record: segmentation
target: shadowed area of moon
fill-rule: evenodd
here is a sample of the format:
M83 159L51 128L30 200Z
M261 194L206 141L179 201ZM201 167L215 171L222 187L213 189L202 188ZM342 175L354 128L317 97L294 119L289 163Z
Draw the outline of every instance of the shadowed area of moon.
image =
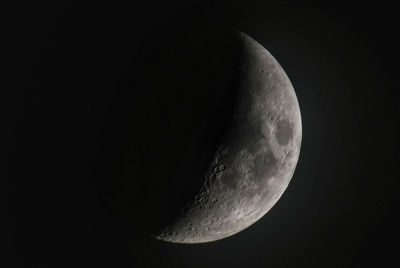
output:
M237 43L237 52L239 70L237 74L237 87L231 87L230 95L234 96L232 109L226 121L211 163L205 172L203 185L197 195L181 211L180 215L169 225L155 236L157 238L166 241L178 243L200 243L213 241L230 236L246 228L255 222L268 212L281 196L287 187L295 169L300 151L301 139L301 120L299 107L294 90L288 78L279 64L266 49L248 36L240 32L235 32L235 38L229 39Z

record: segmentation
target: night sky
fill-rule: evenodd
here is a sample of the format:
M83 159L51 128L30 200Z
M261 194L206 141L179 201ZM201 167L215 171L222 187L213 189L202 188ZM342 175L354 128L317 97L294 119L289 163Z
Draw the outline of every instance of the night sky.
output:
M3 39L7 47L3 52L7 57L2 89L3 111L2 129L6 136L1 149L6 159L2 177L6 211L2 218L5 223L6 267L367 267L387 267L397 258L399 237L397 216L399 144L399 93L395 82L398 76L397 11L389 2L379 1L373 4L330 1L319 5L298 1L147 1L143 3L84 3L77 1L17 4L4 10L8 15ZM178 209L197 192L212 156L212 151L225 127L224 119L232 107L233 98L227 89L234 85L235 76L231 68L237 60L234 56L221 61L219 56L230 43L217 37L233 28L239 29L259 42L278 60L294 86L302 113L303 138L299 161L291 182L280 200L262 219L238 234L215 242L195 245L173 244L152 239L150 235L173 218Z

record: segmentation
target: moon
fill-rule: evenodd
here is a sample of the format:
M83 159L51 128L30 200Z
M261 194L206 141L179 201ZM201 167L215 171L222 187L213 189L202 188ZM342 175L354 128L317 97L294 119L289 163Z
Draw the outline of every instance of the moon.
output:
M154 236L158 239L175 243L202 243L214 241L231 236L247 228L266 214L277 202L287 187L294 173L301 147L302 131L300 109L294 89L289 79L275 58L261 45L244 33L236 31L242 52L242 57L240 69L239 86L240 90L234 112L231 116L228 128L204 177L204 183L192 202L187 205L173 223Z

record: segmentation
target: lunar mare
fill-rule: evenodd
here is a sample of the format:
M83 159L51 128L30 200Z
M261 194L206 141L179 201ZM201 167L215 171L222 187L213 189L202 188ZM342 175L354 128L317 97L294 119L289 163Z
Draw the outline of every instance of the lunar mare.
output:
M175 222L156 235L156 239L177 243L202 243L218 240L232 235L248 227L258 220L272 208L286 189L293 175L298 159L300 151L302 134L301 117L298 102L293 87L281 66L267 50L254 40L242 32L237 32L243 52L239 84L240 91L235 111L232 116L227 132L215 153L214 159L205 175L205 181L199 193L194 199L182 212Z

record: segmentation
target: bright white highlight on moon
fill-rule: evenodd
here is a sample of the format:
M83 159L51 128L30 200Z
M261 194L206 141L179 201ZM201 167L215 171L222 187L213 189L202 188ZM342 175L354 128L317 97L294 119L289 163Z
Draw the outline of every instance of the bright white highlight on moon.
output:
M233 115L229 130L219 147L205 177L204 185L194 200L172 225L166 228L155 237L168 242L181 243L201 243L214 241L230 236L243 230L258 220L268 212L280 198L287 187L293 175L298 159L301 145L302 131L300 109L294 89L283 69L270 53L258 43L244 33L239 32L241 45L244 53L241 68L239 102Z

